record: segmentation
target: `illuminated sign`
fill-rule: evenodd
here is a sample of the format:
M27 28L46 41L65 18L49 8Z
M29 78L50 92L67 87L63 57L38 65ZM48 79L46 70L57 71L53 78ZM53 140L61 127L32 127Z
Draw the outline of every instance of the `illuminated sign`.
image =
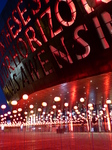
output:
M2 12L1 19L2 20L4 19L2 17L6 18L6 22L1 30L0 39L0 82L6 96L7 100L11 100L14 95L19 94L19 98L26 92L30 93L56 84L68 81L73 80L92 75L109 71L112 69L112 66L110 65L112 50L111 51L112 39L112 31L111 20L112 10L111 12L112 4L112 0L101 0L99 6L99 0L97 6L97 0L94 5L85 0L81 0L80 3L76 0L43 0L41 3L41 0L20 0L14 3L13 10L8 11L11 4L8 1L6 10L6 17Z

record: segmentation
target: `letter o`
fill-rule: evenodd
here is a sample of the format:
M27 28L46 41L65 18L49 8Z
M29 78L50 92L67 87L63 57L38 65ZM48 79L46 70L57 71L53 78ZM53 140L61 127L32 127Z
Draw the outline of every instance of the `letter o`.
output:
M74 3L73 4L72 0L58 0L55 5L55 14L58 21L64 26L71 26L74 22L76 18L76 9ZM70 8L71 12L71 14L72 16L70 21L66 21L62 19L64 18L62 18L59 12L59 7L58 7L60 2L62 2L62 1L67 3Z

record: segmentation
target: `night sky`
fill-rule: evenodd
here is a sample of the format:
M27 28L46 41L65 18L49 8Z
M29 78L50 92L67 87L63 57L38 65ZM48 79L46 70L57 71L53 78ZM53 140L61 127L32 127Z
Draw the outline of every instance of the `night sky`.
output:
M8 0L0 0L0 13L1 13L7 1Z
M0 107L2 104L6 104L7 106L6 110L3 112L6 112L11 109L9 107L7 104L5 97L1 88L0 86ZM1 13L7 1L8 0L0 0L0 13ZM0 113L1 115L3 111L1 110L1 106L0 108Z

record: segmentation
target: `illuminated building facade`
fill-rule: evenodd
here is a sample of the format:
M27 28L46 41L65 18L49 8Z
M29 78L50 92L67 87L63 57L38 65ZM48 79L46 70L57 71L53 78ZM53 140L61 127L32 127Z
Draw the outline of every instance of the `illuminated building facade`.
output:
M60 96L62 91L63 100L62 104L66 101L64 95L64 91L68 92L64 88L60 89L61 87L67 85L71 87L67 89L72 93L73 90L75 95L70 96L68 100L64 106L68 108L70 104L71 115L72 117L72 109L77 101L79 103L82 96L76 97L78 89L70 90L73 86L70 84L78 84L79 82L83 82L82 87L85 86L85 82L89 80L93 76L98 81L100 77L103 83L106 81L106 77L108 77L105 86L108 82L110 86L106 86L107 90L102 90L107 92L107 96L103 96L104 99L101 105L105 104L107 98L111 98L109 95L111 90L110 87L111 80L112 60L112 28L111 24L112 6L112 1L110 0L95 1L77 0L19 0L15 2L11 2L13 4L10 8L10 3L9 0L1 15L0 19L2 23L0 26L0 83L6 97L8 103L11 105L11 101L16 100L19 104L16 109L21 106L24 111L28 110L29 106L28 102L24 102L22 98L23 94L26 94L30 96L29 102L31 105L33 96L37 94L40 99L36 98L34 102L35 108L30 114L36 114L37 110L37 105L39 105L43 102L47 102L47 104L51 102L47 96L44 100L43 97L48 92L52 89L58 87L58 92L51 96L53 102L55 96ZM89 101L88 99L91 97L88 85L86 85L86 93L88 93L88 97L86 97L86 103L85 105L87 109ZM51 107L50 107L53 103L46 106L50 108L47 112L49 114ZM64 110L61 103L60 107L60 111ZM87 113L85 119L88 123L88 117ZM95 96L94 107L97 101ZM38 106L39 112L41 112L41 108ZM109 116L107 112L107 121ZM81 112L80 110L79 116ZM110 125L110 119L109 122Z

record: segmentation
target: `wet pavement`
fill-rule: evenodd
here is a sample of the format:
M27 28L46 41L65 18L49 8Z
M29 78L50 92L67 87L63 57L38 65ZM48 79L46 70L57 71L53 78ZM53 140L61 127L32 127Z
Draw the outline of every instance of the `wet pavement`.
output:
M0 150L111 150L112 148L112 133L89 133L67 132L63 133L49 132L36 132L34 131L30 132L24 131L20 131L14 130L16 131L8 131L0 132Z

